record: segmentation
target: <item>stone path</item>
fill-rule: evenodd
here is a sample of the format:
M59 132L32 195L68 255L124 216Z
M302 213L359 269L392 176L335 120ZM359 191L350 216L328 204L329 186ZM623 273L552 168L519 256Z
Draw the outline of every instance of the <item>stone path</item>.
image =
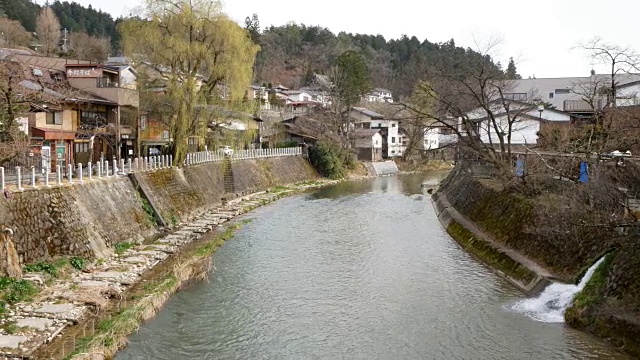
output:
M140 280L142 274L159 263L165 260L182 246L198 239L205 233L237 216L245 213L254 208L274 201L291 192L317 187L319 183L293 185L292 190L274 193L262 192L235 199L222 206L209 210L188 224L181 224L177 230L150 244L141 244L120 254L114 254L109 258L95 264L86 272L74 272L70 279L56 280L50 285L45 286L35 301L27 304L17 304L9 308L4 317L0 318L0 358L27 357L44 344L61 332L66 326L76 323L92 309L87 304L97 305L91 301L96 297L106 303L108 296L121 293ZM44 275L31 273L24 277L39 284L44 284ZM325 181L321 184L333 183ZM6 329L13 329L11 333Z

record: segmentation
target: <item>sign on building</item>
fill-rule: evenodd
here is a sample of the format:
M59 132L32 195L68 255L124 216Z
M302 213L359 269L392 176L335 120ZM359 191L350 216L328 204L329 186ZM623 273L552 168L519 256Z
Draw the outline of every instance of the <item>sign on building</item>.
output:
M76 67L72 68L67 68L67 78L95 78L102 77L102 69L95 67Z

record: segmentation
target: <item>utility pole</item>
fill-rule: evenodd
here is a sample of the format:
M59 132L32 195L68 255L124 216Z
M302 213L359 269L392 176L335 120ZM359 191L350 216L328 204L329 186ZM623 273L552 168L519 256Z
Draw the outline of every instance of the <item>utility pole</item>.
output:
M62 49L63 53L67 53L68 51L68 31L65 27L63 30L63 47Z
M116 159L119 162L121 158L121 128L120 130L121 119L120 106L118 105L116 109L116 138L115 140L116 154L114 154Z

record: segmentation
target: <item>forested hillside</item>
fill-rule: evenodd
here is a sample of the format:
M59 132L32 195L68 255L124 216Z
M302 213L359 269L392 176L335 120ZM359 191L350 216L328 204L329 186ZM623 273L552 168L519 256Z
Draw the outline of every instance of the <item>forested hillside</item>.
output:
M391 89L396 96L408 96L429 65L439 61L448 61L452 67L468 64L472 66L482 55L475 51L456 46L454 40L438 44L426 40L421 41L415 37L404 36L399 39L386 39L380 35L368 35L344 33L334 34L326 28L293 24L267 28L261 32L259 26L258 17L246 19L245 26L250 32L253 39L261 46L256 65L255 81L259 83L281 83L286 86L294 88L305 84L313 73L327 73L336 58L346 50L354 50L360 52L366 60L371 74L372 86ZM498 62L496 68L502 70Z
M256 83L278 83L294 88L304 85L313 73L326 74L338 56L348 50L354 50L362 54L367 63L371 76L371 84L375 87L389 88L397 96L406 96L410 94L416 83L429 65L437 61L449 61L452 67L473 63L482 55L475 51L458 47L453 40L443 43L436 43L407 36L397 39L386 39L380 35L368 35L344 33L335 34L323 27L292 23L280 26L272 26L265 29L260 28L258 15L246 19L245 26L254 42L261 46L256 62L254 79ZM120 37L117 30L118 19L114 20L110 14L72 2L58 0L50 4L62 27L73 33L85 33L97 39L110 39L112 54L120 52ZM30 34L36 30L36 20L41 6L30 0L0 0L0 16L18 21ZM510 68L511 76L517 76L514 68ZM495 68L501 68L499 62Z
M58 18L61 26L71 32L83 32L89 35L102 38L107 37L111 40L112 48L118 49L119 35L116 28L117 21L112 18L110 14L93 9L90 5L86 7L74 2L62 1L56 1L49 4ZM0 0L0 17L3 14L10 19L18 20L27 31L32 32L36 31L36 20L41 6L30 0Z

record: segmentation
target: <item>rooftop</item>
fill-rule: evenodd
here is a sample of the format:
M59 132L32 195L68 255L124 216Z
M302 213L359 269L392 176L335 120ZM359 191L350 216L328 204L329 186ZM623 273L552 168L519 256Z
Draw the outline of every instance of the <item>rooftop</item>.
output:
M353 110L360 113L373 119L383 119L386 117L383 115L368 109L360 107L354 107Z

